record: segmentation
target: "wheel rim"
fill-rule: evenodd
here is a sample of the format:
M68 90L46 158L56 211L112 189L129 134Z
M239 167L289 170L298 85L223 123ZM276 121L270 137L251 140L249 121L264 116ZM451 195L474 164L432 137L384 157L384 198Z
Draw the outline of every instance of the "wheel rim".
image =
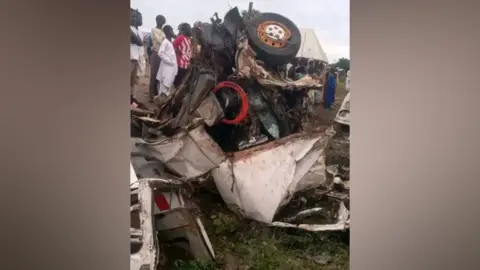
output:
M269 46L277 48L281 48L285 46L286 42L290 39L291 33L288 28L284 25L278 22L274 21L266 21L259 25L257 29L257 34L261 41L263 43Z

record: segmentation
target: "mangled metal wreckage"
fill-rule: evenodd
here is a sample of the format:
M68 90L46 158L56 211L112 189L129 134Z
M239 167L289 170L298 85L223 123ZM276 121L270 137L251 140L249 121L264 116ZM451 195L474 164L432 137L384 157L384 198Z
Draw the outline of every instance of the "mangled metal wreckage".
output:
M160 177L157 171L159 163L148 162L139 150L133 149L133 154L130 167L131 203L130 214L131 218L130 239L131 246L130 269L156 269L160 266L170 269L175 260L179 259L186 260L190 259L211 260L215 258L213 248L201 221L190 209L179 188L184 183L171 177L167 178ZM137 175L141 176L140 180Z
M309 124L309 105L307 91L311 89L321 89L322 85L317 77L305 76L302 80L293 81L281 75L281 67L294 58L300 47L301 37L298 29L292 21L278 14L264 13L252 20L243 20L237 8L232 8L221 21L215 13L210 23L195 23L192 44L194 54L189 72L181 84L164 103L158 104L155 110L135 110L132 114L132 137L135 137L134 148L140 151L149 159L160 163L176 182L203 181L210 175L225 203L233 210L241 213L244 217L275 226L292 227L313 231L342 230L349 227L348 186L341 195L332 190L340 183L327 177L325 161L326 146L335 133L334 128L327 126L314 127ZM315 189L322 199L329 202L328 207L313 207L314 204L303 202L298 193ZM195 241L203 243L203 257L213 258L213 251L206 235L202 234L201 223L198 219L194 226L197 230ZM302 223L307 217L330 210L332 219L325 223ZM291 207L292 202L300 208L295 215L281 215L284 210ZM148 183L168 181L139 179L140 184L148 187Z

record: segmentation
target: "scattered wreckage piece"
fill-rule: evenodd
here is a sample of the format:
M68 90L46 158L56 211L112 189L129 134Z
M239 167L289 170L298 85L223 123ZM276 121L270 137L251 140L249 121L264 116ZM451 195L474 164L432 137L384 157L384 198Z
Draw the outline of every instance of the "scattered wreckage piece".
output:
M315 232L326 231L342 231L348 229L350 226L350 212L347 208L343 202L341 202L340 205L337 216L337 222L333 224L295 224L283 222L271 222L271 226L279 227L294 228ZM308 209L301 212L296 215L304 215L306 211L310 211L313 209Z
M180 191L183 182L173 179L159 178L155 171L145 159L142 163L140 158L135 158L130 164L131 208L131 225L130 232L131 246L130 269L141 270L147 269L156 270L158 266L165 266L172 263L179 255L181 259L213 260L215 255L207 234L200 219L186 207L186 203ZM137 179L137 173L141 176L154 174L158 177Z
M342 180L337 180L339 181L343 181L342 179L344 179L349 180L349 171L350 171L349 167L345 166L341 166L338 164L334 164L336 165L331 165L327 166L326 171L328 174L332 175L333 178L339 178Z
M200 121L193 126L183 129L171 137L164 136L156 138L154 141L148 141L141 139L135 139L135 147L141 151L147 156L155 159L167 167L177 175L187 180L196 179L210 171L224 161L226 157L222 150L218 145L205 130L203 123Z
M322 207L317 207L309 209L299 211L299 212L292 216L284 218L284 221L290 223L292 223L296 221L297 220L312 216L313 216L324 211L325 209Z

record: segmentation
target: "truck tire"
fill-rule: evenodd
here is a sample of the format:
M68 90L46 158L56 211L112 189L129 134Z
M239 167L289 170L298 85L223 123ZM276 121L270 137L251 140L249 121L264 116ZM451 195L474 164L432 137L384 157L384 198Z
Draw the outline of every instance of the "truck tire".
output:
M282 65L287 63L296 57L301 45L301 33L297 26L289 19L281 15L274 13L262 13L260 16L247 23L246 27L249 44L257 54L257 59L262 60L267 65L272 67Z

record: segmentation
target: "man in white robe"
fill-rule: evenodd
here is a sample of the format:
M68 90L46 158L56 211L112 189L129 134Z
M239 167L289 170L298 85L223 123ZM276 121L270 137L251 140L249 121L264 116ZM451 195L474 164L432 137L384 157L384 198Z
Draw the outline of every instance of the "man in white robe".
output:
M171 93L171 89L176 76L178 72L178 68L175 50L173 45L171 41L172 41L174 37L173 29L170 25L163 26L163 31L166 37L162 42L158 51L158 55L161 60L157 74L156 78L158 81L158 98L159 102L164 102Z

